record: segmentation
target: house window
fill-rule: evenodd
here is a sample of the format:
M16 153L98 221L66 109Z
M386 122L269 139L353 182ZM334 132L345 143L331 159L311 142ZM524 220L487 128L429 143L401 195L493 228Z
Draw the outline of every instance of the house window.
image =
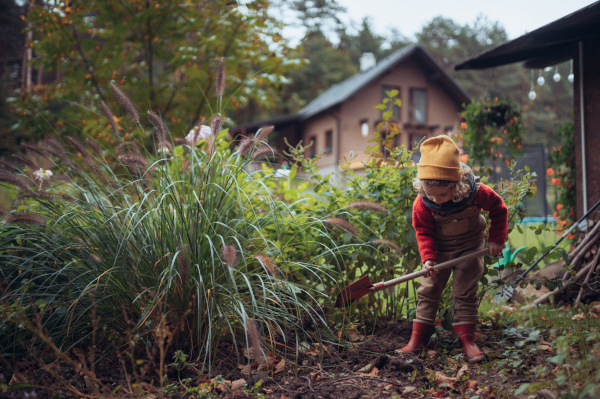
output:
M410 122L416 122L425 123L427 120L427 91L424 89L410 89L409 107L410 111Z
M317 142L317 138L314 134L313 136L310 136L309 143L313 143L312 144L308 150L308 157L311 158L315 157L317 152L316 153Z
M327 130L325 133L325 146L324 153L327 154L331 154L332 152L333 140L332 135L333 137L333 131L331 130Z
M389 99L390 98L388 94L388 92L397 91L398 95L393 98L396 99L400 99L400 88L396 86L387 85L383 85L381 89L381 100ZM400 119L400 107L397 105L393 105L393 109L392 120L397 121L401 120Z

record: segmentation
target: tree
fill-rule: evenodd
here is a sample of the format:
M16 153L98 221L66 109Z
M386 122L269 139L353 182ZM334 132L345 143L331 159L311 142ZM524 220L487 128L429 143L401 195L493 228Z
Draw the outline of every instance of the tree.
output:
M77 134L81 130L99 138L108 139L107 122L99 107L102 100L115 110L117 104L106 94L111 81L121 87L141 109L150 109L162 116L172 131L181 134L202 121L204 117L220 110L210 110L217 102L213 70L222 58L231 84L225 90L225 99L229 98L234 108L242 106L252 99L266 105L276 97L271 94L274 86L282 81L282 73L294 65L283 57L289 51L286 40L282 40L278 23L268 16L268 1L260 0L240 4L224 0L177 0L166 2L151 0L90 0L72 3L68 0L52 0L43 5L33 5L29 17L34 37L39 38L33 45L35 57L32 65L46 70L60 71L61 79L20 93L20 99L13 109L19 128L33 139L41 137L56 126L63 126L68 132ZM116 116L121 128L142 137L142 129Z
M24 22L21 18L25 12L24 7L20 6L13 0L0 2L0 156L2 156L7 152L13 152L16 148L17 133L13 132L9 132L12 121L7 100L10 100L12 89L18 85L20 76L20 66L24 45L24 37L21 33L25 26Z

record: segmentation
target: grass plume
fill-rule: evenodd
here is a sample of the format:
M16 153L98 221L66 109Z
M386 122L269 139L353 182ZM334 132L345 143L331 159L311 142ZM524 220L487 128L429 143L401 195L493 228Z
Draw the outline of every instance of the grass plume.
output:
M278 271L276 264L267 256L263 254L258 254L255 258L260 261L260 262L267 271L269 275L274 276L278 275L277 269Z
M354 209L359 209L368 210L376 212L387 212L388 208L384 205L378 202L365 200L354 201L349 203L348 207Z
M45 219L37 215L29 213L24 214L19 214L9 217L6 221L7 224L29 224L43 226L45 225Z
M113 113L112 112L109 106L103 101L101 101L101 108L110 125L112 130L115 135L115 136L120 137L120 132Z
M121 104L126 111L135 121L139 123L139 114L134 104L130 98L126 95L124 91L120 88L113 82L110 83L110 88L112 92Z
M216 95L220 97L223 96L225 87L225 65L223 57L221 57L219 61L217 66L216 79L216 86L215 84Z
M359 232L358 228L351 223L346 220L340 218L334 217L329 217L325 219L325 223L329 224L330 225L335 226L357 237L359 236Z
M221 254L222 258L227 265L231 268L235 268L235 266L237 262L237 251L235 247L233 245L229 244L230 245L225 245L222 249Z
M376 239L371 241L372 244L376 246L380 246L384 245L388 247L391 250L395 251L398 255L398 256L402 255L402 251L400 246L395 242L387 239Z
M256 161L265 158L271 157L276 153L273 149L268 146L264 146L257 149L252 153L251 158L252 160Z
M248 341L252 350L255 363L260 364L265 360L265 356L263 352L261 336L256 321L249 317L246 320L245 325L247 336Z
M261 141L265 141L269 134L274 130L274 126L272 125L268 126L267 126L260 129L259 130L256 135L256 140Z
M257 141L255 140L253 136L244 136L241 140L238 148L238 152L241 157L245 157L254 146L255 145Z
M34 159L22 154L12 154L13 158L17 159L19 161L27 166L31 169L38 169L39 167L38 163Z

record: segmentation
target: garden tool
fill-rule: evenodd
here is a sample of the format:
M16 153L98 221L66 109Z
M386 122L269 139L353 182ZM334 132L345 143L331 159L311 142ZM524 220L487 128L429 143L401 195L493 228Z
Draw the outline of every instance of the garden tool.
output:
M368 276L363 277L357 281L346 287L338 294L335 307L345 307L353 301L362 297L370 293L373 293L425 275L430 272L426 269L425 269L383 282L372 284ZM488 254L490 249L485 248L433 266L434 269L441 270L451 267L462 262Z
M506 301L512 299L514 289L526 276L533 269L550 253L558 246L561 241L565 238L576 228L577 228L583 231L587 226L587 219L590 214L600 206L600 201L597 201L591 208L566 231L564 233L555 243L521 274L515 279L514 283L505 286L496 296L499 300ZM568 258L564 260L568 265Z

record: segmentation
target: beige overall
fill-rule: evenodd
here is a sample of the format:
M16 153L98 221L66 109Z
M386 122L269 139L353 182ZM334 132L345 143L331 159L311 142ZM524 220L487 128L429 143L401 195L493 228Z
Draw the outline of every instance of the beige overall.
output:
M453 292L455 303L455 313L453 325L473 324L478 322L478 282L483 273L483 258L476 258L450 268L442 270L437 275L420 279L421 287L417 290L418 301L415 321L433 326L442 294L452 272L453 272ZM486 223L484 218L481 214L481 208L470 203L464 210L448 215L434 215L436 244L437 262L440 263L483 248L486 235Z

